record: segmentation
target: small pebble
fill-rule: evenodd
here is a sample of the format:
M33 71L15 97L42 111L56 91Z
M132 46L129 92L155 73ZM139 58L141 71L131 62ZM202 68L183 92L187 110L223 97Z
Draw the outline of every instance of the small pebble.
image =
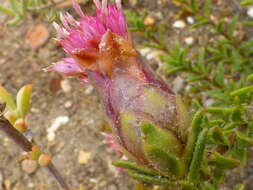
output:
M162 13L163 12L158 11L160 12L155 12L155 14L154 14L157 19L163 19L164 17Z
M252 6L250 7L249 7L247 11L247 15L251 18L253 18L253 6Z
M56 118L52 123L52 124L48 129L47 127L47 131L48 133L55 132L57 130L63 125L69 122L69 117L67 116L60 116Z
M142 56L146 56L151 50L150 48L143 48L139 50L139 51Z
M147 26L153 26L155 23L155 19L149 16L147 16L144 20L144 24Z
M186 25L184 21L180 20L177 21L173 23L173 27L176 28L180 29L185 27Z
M61 82L61 86L62 90L66 93L70 92L72 88L68 80L62 80Z
M82 165L87 164L91 157L91 153L89 152L85 152L87 151L80 150L78 156L78 163Z
M70 108L72 105L72 101L66 101L64 105L65 108Z
M188 24L194 24L195 21L194 20L192 17L188 16L186 19Z
M33 183L28 183L28 187L30 188L34 188L35 186L35 184Z
M194 38L192 37L186 37L184 40L187 45L192 45L194 42Z
M211 106L216 102L212 99L207 99L204 103L205 106L207 107Z
M39 113L40 111L40 109L35 108L31 108L31 112L34 113Z
M175 92L180 92L178 91L182 90L184 82L184 81L181 77L177 76L179 77L176 77L172 83L173 89Z
M92 183L97 183L98 180L94 178L90 178L89 181Z
M69 121L69 117L67 116L60 116L58 117L53 121L51 126L48 128L47 129L47 134L48 132L47 137L48 141L53 141L55 138L55 132L62 126L68 123Z
M84 93L87 95L91 94L93 90L93 86L92 85L88 85L85 89Z
M109 185L107 189L110 190L117 190L118 189L116 185L112 184L110 185Z
M35 172L37 168L37 162L33 160L24 160L22 163L22 170L29 174L31 174Z
M55 133L48 133L47 137L48 141L53 141L54 140L56 136Z
M5 190L10 190L12 185L10 180L6 179L5 181L4 179L4 187L7 189Z
M130 5L134 7L137 3L137 0L129 0Z

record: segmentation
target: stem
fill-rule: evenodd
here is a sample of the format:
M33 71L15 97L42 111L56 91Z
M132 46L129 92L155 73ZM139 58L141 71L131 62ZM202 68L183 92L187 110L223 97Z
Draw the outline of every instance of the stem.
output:
M19 146L25 151L28 152L32 150L33 144L21 133L15 128L12 125L7 119L5 119L2 113L4 109L5 105L0 103L0 130L1 130L11 139ZM50 172L58 182L61 187L65 190L70 190L70 189L67 184L62 177L59 172L56 168L53 163L52 163L47 166L47 167Z
M49 171L54 177L58 182L63 189L64 190L70 190L70 189L64 179L59 172L53 163L50 163L47 167Z
M205 75L203 78L203 80L207 81L209 83L215 87L220 89L224 87L220 85L215 83L216 82L212 82L214 81L209 77ZM200 75L204 74L199 72L193 71L187 70L189 71L187 72L190 72L194 74Z
M166 53L170 52L169 51L169 50L165 45L161 44L161 43L157 38L156 36L152 35L151 39L158 45L163 47L161 48L163 49L160 49Z

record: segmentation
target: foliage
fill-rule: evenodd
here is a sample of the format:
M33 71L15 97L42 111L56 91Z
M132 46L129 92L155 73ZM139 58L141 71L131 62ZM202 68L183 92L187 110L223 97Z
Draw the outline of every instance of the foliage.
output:
M187 83L189 87L184 92L184 100L191 99L190 105L192 120L185 149L185 156L183 160L186 165L186 171L183 177L175 175L170 176L166 176L160 173L145 172L137 165L130 167L133 163L126 161L121 161L115 162L115 165L126 169L130 172L130 176L143 182L150 184L158 184L168 188L172 186L179 186L183 189L207 189L218 190L225 176L225 172L241 165L247 165L247 148L253 145L253 114L252 110L253 90L253 66L252 62L253 48L253 39L247 36L240 37L238 34L241 30L253 25L252 21L242 19L239 14L234 14L230 17L219 17L218 21L214 22L212 18L213 12L212 0L203 1L191 0L176 0L175 2L181 7L181 11L186 12L195 18L195 23L190 27L197 29L208 28L214 40L207 41L206 44L198 48L199 50L193 54L190 47L175 43L173 47L169 49L166 47L164 33L159 33L161 26L155 27L146 26L144 22L147 12L132 13L128 12L126 14L128 19L131 24L131 30L143 33L149 42L146 46L164 51L159 57L164 64L164 73L168 75L180 75ZM239 2L243 6L251 5L253 1L247 0ZM242 184L233 189L244 189L244 185ZM212 103L206 105L207 100Z
M52 3L48 3L48 1L42 0L9 0L9 2L10 8L7 8L1 5L0 6L0 13L1 13L5 14L13 18L8 22L9 27L10 26L15 26L23 22L26 17L27 13L38 13L46 16L47 20L51 22L56 19L58 19L58 15L54 6L54 5L58 4L51 0L50 2Z
M4 114L5 118L7 118L12 125L19 131L24 133L27 129L26 116L27 116L30 105L30 99L32 90L32 86L30 85L24 85L18 92L15 99L12 96L6 89L0 86L0 102L2 103L6 103L6 108Z

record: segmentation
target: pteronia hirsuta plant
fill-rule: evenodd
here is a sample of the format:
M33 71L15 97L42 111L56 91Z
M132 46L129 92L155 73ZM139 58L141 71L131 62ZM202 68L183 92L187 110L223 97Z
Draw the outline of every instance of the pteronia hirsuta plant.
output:
M53 23L60 38L55 40L64 50L68 56L46 69L54 70L69 76L76 76L81 80L83 85L90 83L94 86L99 95L112 130L114 140L119 146L121 151L128 157L128 161L115 161L114 165L128 170L130 176L146 184L157 185L164 189L194 189L199 190L218 189L218 184L222 182L224 171L228 169L232 169L244 162L242 155L246 154L246 149L253 144L253 140L249 137L252 133L253 122L243 123L241 117L247 106L237 106L226 108L202 108L196 111L190 120L188 117L188 113L180 96L173 92L166 82L154 73L134 48L121 5L120 0L116 0L115 4L109 4L107 0L94 0L97 9L95 16L85 15L76 1L73 1L73 6L81 19L77 22L69 13L59 15L63 26ZM209 122L208 114L219 113L231 118L231 125L219 126L220 120ZM251 87L246 87L233 92L231 96L235 97L250 92ZM241 130L235 131L236 125L242 125ZM242 189L243 185L237 188Z

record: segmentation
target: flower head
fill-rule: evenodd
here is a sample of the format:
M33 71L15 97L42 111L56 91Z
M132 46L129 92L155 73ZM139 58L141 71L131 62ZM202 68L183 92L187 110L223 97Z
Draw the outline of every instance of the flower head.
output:
M175 94L164 81L151 71L147 64L143 61L134 48L127 30L126 22L121 7L120 0L115 0L116 4L108 4L108 0L93 0L97 8L96 16L85 16L80 7L75 0L73 0L73 6L80 17L80 21L76 21L70 14L61 14L60 18L63 26L54 24L57 31L60 37L58 41L69 56L49 68L55 70L69 76L77 76L81 78L84 85L88 81L92 83L98 93L102 103L108 120L112 129L113 139L119 146L115 145L110 138L111 146L121 151L129 157L134 159L138 162L152 167L156 167L154 161L151 156L153 149L168 152L180 157L182 147L177 135L184 137L182 131L186 131L177 129L180 124L178 117L180 109L177 103ZM149 122L152 125L144 125Z
M103 62L98 60L102 58L101 53L105 47L105 41L110 40L108 36L112 36L116 39L120 41L121 45L123 43L127 44L128 39L128 35L126 23L125 18L123 12L121 8L121 0L116 0L116 4L109 4L107 0L102 0L102 3L98 0L94 0L97 9L96 11L96 15L85 15L82 11L78 3L74 0L73 1L73 6L80 18L79 22L76 20L68 13L64 14L60 14L62 26L56 23L53 24L60 38L56 40L63 48L65 50L69 57L64 59L60 62L57 63L50 68L51 70L55 70L62 73L66 75L71 75L78 76L84 78L86 69L96 70L100 70L104 72L111 72L109 66L110 67L108 62L106 66Z

